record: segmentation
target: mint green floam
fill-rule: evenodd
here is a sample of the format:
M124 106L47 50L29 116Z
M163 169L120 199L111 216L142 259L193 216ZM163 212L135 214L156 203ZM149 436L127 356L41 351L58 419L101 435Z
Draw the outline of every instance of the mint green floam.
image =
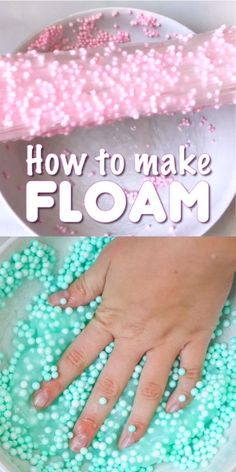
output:
M89 472L152 472L155 465L169 462L183 470L190 468L198 470L202 466L207 466L226 440L225 435L236 412L236 338L232 338L228 344L216 340L230 324L236 322L236 313L228 299L221 314L220 321L213 335L204 366L202 381L197 383L192 392L194 398L192 403L184 410L171 414L165 412L166 403L180 376L184 374L177 360L174 364L164 396L144 437L138 443L120 452L117 447L117 440L129 415L145 358L136 366L129 384L89 448L83 448L79 454L73 453L68 446L68 442L71 438L74 424L83 409L100 373L112 352L113 344L108 345L89 368L69 386L55 403L44 411L37 412L32 404L32 395L38 388L41 381L57 377L57 363L63 352L78 334L83 330L94 314L101 300L100 296L86 306L68 310L50 306L47 301L48 295L60 289L66 290L71 282L89 268L110 238L78 238L60 269L56 270L56 255L53 249L37 240L20 252L13 254L10 260L2 263L0 267L0 306L7 304L10 297L18 296L17 289L23 284L29 284L29 294L33 292L28 280L39 279L43 288L36 296L29 295L28 306L21 306L19 298L19 313L22 319L17 323L12 336L12 356L8 360L3 352L0 353L0 444L7 454L28 462L32 472L74 472L82 471L84 467Z

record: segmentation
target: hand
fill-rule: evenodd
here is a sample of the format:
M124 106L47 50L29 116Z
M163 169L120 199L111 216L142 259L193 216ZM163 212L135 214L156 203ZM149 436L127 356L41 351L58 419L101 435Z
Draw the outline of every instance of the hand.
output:
M49 382L44 382L35 396L34 403L37 408L44 408L51 404L78 375L95 360L101 350L113 340L115 345L112 353L97 382L89 399L75 427L71 447L74 451L78 451L83 447L88 447L127 384L135 366L146 353L146 359L129 419L119 440L119 448L124 448L139 440L145 432L163 395L169 374L176 357L180 355L180 363L186 374L181 376L176 389L168 400L166 410L170 413L185 407L192 399L190 392L200 378L206 351L220 312L231 287L235 268L235 238L177 238L122 238L115 240L108 245L91 268L70 286L66 292L60 292L51 296L49 300L52 305L59 305L62 297L67 299L67 306L75 307L86 304L97 296L102 294L102 302L93 319L63 355L58 365L59 377Z

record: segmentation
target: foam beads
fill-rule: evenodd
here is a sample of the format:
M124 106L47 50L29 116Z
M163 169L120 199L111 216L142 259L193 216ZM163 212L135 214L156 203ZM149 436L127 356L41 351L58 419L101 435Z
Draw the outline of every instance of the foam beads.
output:
M107 398L103 397L99 398L99 404L102 405L106 405L108 402Z
M129 424L128 430L129 432L134 433L136 430L136 426L131 424L130 426Z
M135 119L155 114L172 115L179 112L184 114L210 106L217 109L223 105L235 103L236 99L235 84L236 67L235 62L235 27L227 28L223 26L213 32L195 35L191 34L159 43L154 43L141 45L108 43L108 45L97 49L81 47L67 51L58 50L48 53L39 53L35 50L24 53L10 54L0 57L0 141L19 139L31 139L36 136L52 136L60 133L68 134L76 127L99 125L128 117Z
M72 437L73 427L88 399L99 375L113 350L113 342L108 345L88 369L70 385L52 405L43 411L37 411L32 404L32 396L38 389L41 381L54 378L58 375L56 365L63 352L90 321L101 301L100 296L87 305L72 309L68 315L60 306L52 307L47 301L48 295L58 290L66 290L69 284L89 268L105 245L111 240L107 237L99 238L78 238L65 259L62 267L58 269L53 249L35 240L25 249L12 255L9 261L3 262L0 267L1 287L0 304L9 303L8 298L14 296L18 297L19 314L22 318L16 323L12 339L12 355L8 358L1 351L0 360L0 445L9 456L18 458L29 463L31 472L77 472L84 469L90 472L151 472L156 464L171 462L181 470L198 470L202 465L207 467L227 439L225 435L236 413L236 338L231 338L228 343L220 341L219 337L231 324L236 322L236 311L232 310L231 301L227 300L207 353L202 378L192 390L193 401L184 409L172 414L165 413L166 403L183 371L180 367L178 358L174 363L165 392L145 436L137 443L122 451L118 450L117 442L130 413L139 379L145 360L145 356L136 367L128 385L88 449L83 447L77 455L69 449L68 443ZM27 306L23 305L16 289L23 283L27 284L35 277L41 281L42 289L32 297L30 286ZM135 432L135 425L130 425L129 432ZM101 409L106 399L100 398Z
M66 298L62 298L60 301L60 305L66 305L67 301L67 299Z

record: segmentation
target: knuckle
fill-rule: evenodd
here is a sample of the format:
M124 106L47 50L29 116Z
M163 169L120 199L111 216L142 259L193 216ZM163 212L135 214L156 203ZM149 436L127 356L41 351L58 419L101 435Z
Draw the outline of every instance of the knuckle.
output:
M80 420L83 422L88 423L86 424L90 423L88 424L95 429L97 429L98 425L96 421L91 417L89 416L85 416L87 417L84 417Z
M189 369L184 369L186 370L185 379L192 380L198 380L201 376L201 369L199 368L191 368Z
M126 328L126 333L133 337L139 336L143 333L144 329L144 323L142 322L134 322L136 323L128 324Z
M98 380L97 385L97 386L99 393L109 399L113 399L114 398L118 395L119 391L118 383L109 377L102 377Z
M74 347L73 348L69 348L65 354L64 359L64 361L65 363L78 368L82 368L85 366L86 362L86 357L84 352L81 348L79 349L78 349Z
M97 310L95 316L95 321L101 326L106 329L110 329L113 324L114 320L114 310L112 310L104 305L100 305L100 306Z
M95 432L96 432L99 426L98 424L93 417L89 416L88 416L84 414L84 416L81 416L79 420L76 425L75 424L74 431L75 433L80 431L81 427L89 427L89 429L94 431Z
M80 277L75 282L75 287L76 291L80 292L83 296L84 296L88 295L89 291L87 284L86 278L85 275L83 275Z
M160 335L159 337L161 342L163 343L168 337L171 338L171 337L174 333L174 329L173 326L169 326L165 327L162 327L164 328L160 331Z
M148 382L142 386L141 389L142 396L150 400L160 400L162 396L163 390L160 384L155 382Z

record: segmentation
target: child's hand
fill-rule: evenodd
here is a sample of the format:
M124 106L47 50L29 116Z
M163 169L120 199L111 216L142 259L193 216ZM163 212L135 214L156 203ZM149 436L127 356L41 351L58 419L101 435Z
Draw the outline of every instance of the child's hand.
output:
M68 349L59 362L59 375L58 379L43 383L34 398L36 408L46 408L98 355L107 344L114 340L115 347L95 386L90 398L75 426L71 447L74 451L78 451L83 447L88 447L127 384L137 363L146 353L146 361L140 379L132 411L119 441L119 447L124 448L139 440L145 432L162 397L170 371L176 357L180 355L181 365L186 371L168 402L166 409L170 413L186 406L192 399L190 391L201 376L201 371L208 345L219 315L231 287L235 268L235 241L225 238L180 238L175 240L166 238L124 238L117 239L107 246L95 263L86 273L71 285L67 292L60 292L50 297L50 303L57 306L63 296L68 300L67 306L75 307L86 304L97 296L102 294L102 302L94 318ZM137 429L131 433L127 427L132 424ZM100 398L105 398L103 406L99 402Z

